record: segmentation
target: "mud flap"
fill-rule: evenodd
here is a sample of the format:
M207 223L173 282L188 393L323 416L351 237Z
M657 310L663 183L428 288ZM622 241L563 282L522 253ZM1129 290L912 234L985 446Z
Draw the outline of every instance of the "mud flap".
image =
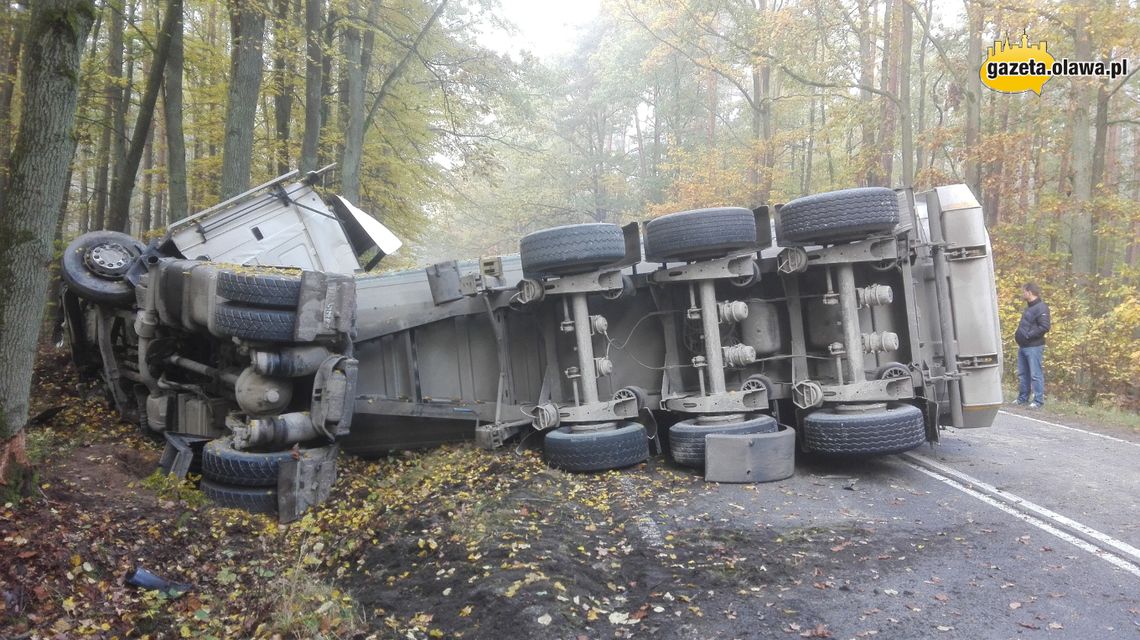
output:
M196 455L200 458L202 449L206 443L214 438L202 436L169 432L164 432L166 445L160 461L159 466L164 475L174 474L178 479L185 479L188 472Z
M328 498L336 478L336 463L340 445L335 445L305 450L293 459L282 462L279 467L277 488L278 496L278 517L281 524L292 522L300 518L310 508L320 504Z
M795 430L785 427L776 432L751 434L711 434L706 437L706 452L705 481L732 483L749 483L768 482L785 479L794 474L795 450Z

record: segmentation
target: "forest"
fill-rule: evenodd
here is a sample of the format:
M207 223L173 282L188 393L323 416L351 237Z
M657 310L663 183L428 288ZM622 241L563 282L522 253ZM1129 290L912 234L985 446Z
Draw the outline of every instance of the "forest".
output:
M1048 356L1051 394L1136 409L1140 372L1140 88L1134 80L1138 63L1123 77L1055 77L1041 91L1006 94L984 87L978 69L995 40L1045 42L1054 58L1107 61L1134 58L1140 44L1140 9L1133 2L1009 0L858 0L841 2L760 0L604 0L592 21L566 33L572 54L550 58L499 48L490 34L513 33L512 17L493 0L13 0L0 7L0 157L0 190L5 216L15 216L11 201L30 189L53 206L35 217L56 249L89 229L114 229L145 238L159 237L167 224L294 168L306 172L336 162L332 188L371 212L410 244L387 268L515 251L518 237L541 227L584 221L625 222L707 205L782 203L806 194L855 186L914 187L965 182L982 200L995 247L1003 320L1010 327L1021 312L1016 290L1027 280L1040 281L1056 317ZM17 239L29 229L5 220L5 281L27 264L53 264L40 249L22 253ZM49 298L46 273L29 279L31 299ZM67 64L50 85L34 75L56 63ZM37 144L55 124L68 134L55 145ZM55 39L71 45L62 62L52 57ZM22 419L22 406L5 408L10 427ZM24 315L26 307L6 307L5 323ZM5 282L6 298L20 299L19 283ZM29 359L13 358L9 366L28 368Z
M412 638L606 635L840 637L839 614L857 615L857 636L928 637L974 624L1075 633L1082 614L1104 635L1114 633L1097 607L1082 612L1078 593L1117 588L1071 554L1060 561L1026 516L1007 526L895 476L877 459L832 467L807 458L797 486L723 485L654 460L628 473L571 474L547 467L531 439L489 454L469 444L341 458L328 501L286 525L237 509L209 509L200 467L181 480L159 469L161 429L126 422L65 346L59 265L69 242L84 233L107 230L158 240L172 223L289 172L323 171L319 189L344 195L406 242L378 268L395 271L445 261L516 253L522 236L555 225L632 222L704 207L779 205L806 195L861 186L921 190L964 182L982 204L992 244L1003 338L1005 397L1017 380L1015 335L1027 281L1040 284L1053 315L1045 359L1050 416L1078 416L1099 448L1079 449L1040 428L1084 431L1002 410L1032 447L1019 454L1009 431L993 430L995 458L975 458L1015 485L1015 461L1051 480L1057 473L1042 452L1057 449L1080 488L1034 479L1022 484L1055 491L1064 508L1115 504L1133 488L1126 473L1100 486L1081 470L1132 468L1105 463L1109 449L1130 454L1140 409L1140 8L1136 0L602 0L573 8L584 17L552 34L525 34L519 0L7 0L0 5L0 561L0 634L5 637ZM1026 41L1060 61L1117 63L1118 75L1054 75L1036 90L1008 94L988 86L985 64L995 43ZM108 345L116 321L127 352L145 365L144 316L109 312L93 321ZM217 342L252 363L251 347L233 334ZM272 464L302 464L298 438ZM220 381L227 371L193 362L195 375ZM841 520L817 520L829 491ZM1104 607L1133 607L1129 598L1099 595ZM274 501L283 484L247 489ZM1111 508L1126 539L1135 524ZM559 38L558 47L530 48L536 38ZM849 604L859 595L879 600L875 608ZM167 586L133 582L142 570ZM149 395L137 411L141 424L150 419ZM1027 572L1016 586L1005 562ZM1069 617L1043 617L1050 602ZM1118 435L1098 434L1098 415ZM179 399L205 402L181 385Z

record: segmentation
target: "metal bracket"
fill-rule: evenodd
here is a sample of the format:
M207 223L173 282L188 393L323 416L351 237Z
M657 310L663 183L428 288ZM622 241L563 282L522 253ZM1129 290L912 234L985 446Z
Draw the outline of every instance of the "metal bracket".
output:
M846 403L858 403L892 401L913 398L913 380L909 378L889 378L889 379L865 381L842 385L822 385L823 399L829 402Z
M744 413L767 410L769 406L767 389L761 386L740 391L729 391L701 396L685 396L670 398L663 402L666 409L682 413L702 414L709 413Z
M542 283L544 295L563 295L575 293L594 293L618 291L622 290L624 286L620 269L607 268L600 270L579 274L569 275L547 280Z
M314 449L300 450L298 457L280 462L277 485L278 497L278 517L280 523L288 523L297 520L310 508L318 505L328 498L336 478L336 461L340 446L334 444Z
M830 264L846 264L862 262L878 262L897 259L899 255L897 239L893 236L880 236L849 244L841 244L807 251L809 266L816 266Z
M213 438L188 434L182 434L170 432L165 433L166 446L160 460L159 467L165 475L174 474L180 481L185 479L195 455L201 455L201 449Z
M314 427L320 432L331 438L347 435L350 430L355 403L358 363L357 359L335 355L326 359L319 367L314 378L310 412Z
M529 424L531 420L522 420L508 423L491 423L478 425L475 429L475 441L477 446L489 451L502 447L505 441L518 434L521 428Z
M301 290L294 336L295 342L311 342L320 337L332 337L338 334L351 335L354 330L356 305L355 298L355 283L353 277L321 272L303 271L301 279Z
M659 269L648 276L652 282L659 284L731 278L735 279L753 277L756 272L754 265L756 260L755 253L747 253L711 260L700 261L682 265Z

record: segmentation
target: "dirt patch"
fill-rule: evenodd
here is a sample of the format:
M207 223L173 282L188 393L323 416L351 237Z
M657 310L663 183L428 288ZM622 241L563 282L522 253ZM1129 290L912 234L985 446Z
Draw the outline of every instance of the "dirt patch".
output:
M37 399L41 418L28 434L43 469L39 496L0 507L0 554L15 561L0 565L0 637L390 638L633 637L829 637L828 611L843 610L842 597L870 590L880 577L900 574L914 559L933 552L949 538L916 541L901 529L885 536L869 525L827 530L789 524L781 503L801 505L811 502L787 484L763 488L775 503L759 525L735 518L741 494L720 491L693 472L654 460L630 470L578 476L548 469L535 448L489 453L464 444L367 460L343 456L331 501L289 527L268 518L208 507L195 489L148 476L158 460L159 445L116 419L103 400L85 393L68 366L48 357L45 365L63 368L39 379L49 397ZM122 574L137 565L194 588L176 600L123 585Z

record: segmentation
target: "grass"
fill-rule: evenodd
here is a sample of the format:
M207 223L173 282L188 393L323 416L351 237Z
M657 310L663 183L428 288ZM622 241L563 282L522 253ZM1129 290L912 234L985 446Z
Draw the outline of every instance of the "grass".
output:
M1101 426L1128 431L1132 433L1140 434L1140 413L1126 410L1100 403L1090 405L1062 398L1048 396L1046 407L1039 412L1044 416L1049 416L1073 418L1092 426ZM1004 395L1007 402L1012 402L1016 399L1017 391L1015 387L1007 385L1004 389Z

